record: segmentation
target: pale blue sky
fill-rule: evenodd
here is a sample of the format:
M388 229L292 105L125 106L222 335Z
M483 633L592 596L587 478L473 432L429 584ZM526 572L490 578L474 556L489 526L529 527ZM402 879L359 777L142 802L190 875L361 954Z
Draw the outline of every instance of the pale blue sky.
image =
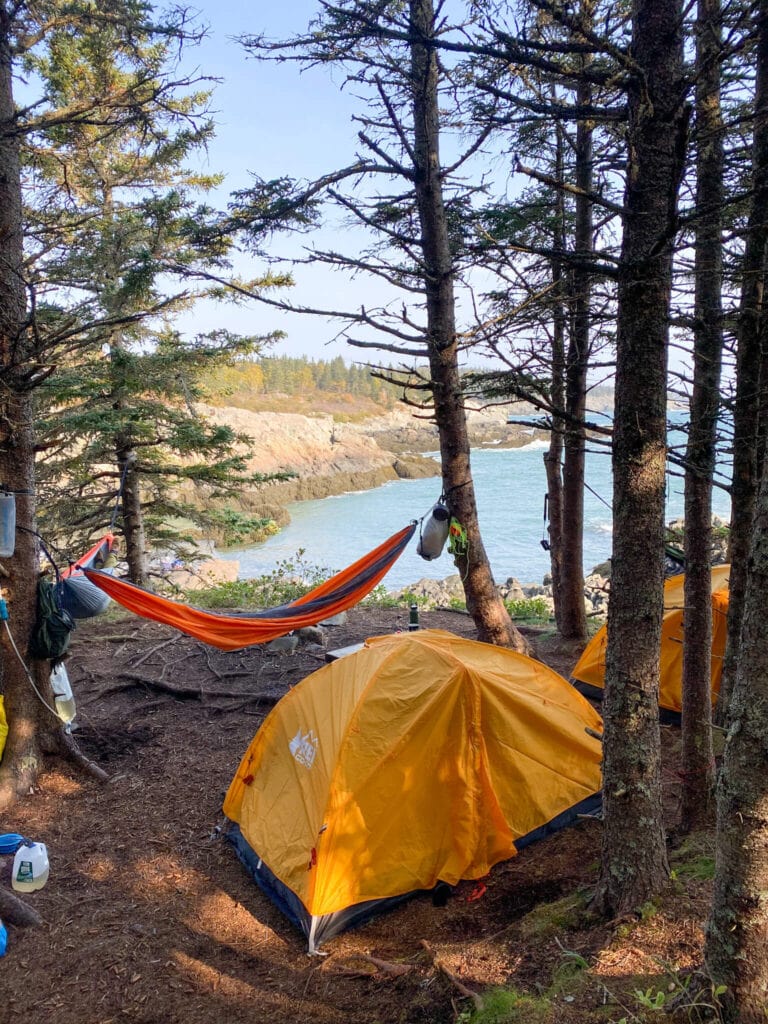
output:
M185 66L220 79L212 100L218 136L210 148L207 169L223 171L228 176L220 198L224 202L228 191L249 185L249 170L266 179L285 175L310 180L351 163L358 152L357 125L351 120L360 103L342 89L344 71L320 67L301 71L297 63L254 60L235 39L242 34L263 34L272 39L285 39L303 32L319 10L318 0L289 0L250 11L236 0L196 0L201 21L209 26L208 39L187 53ZM340 354L348 361L397 361L395 357L372 350L359 350L334 339L342 322L274 312L256 303L245 310L220 307L215 315L222 318L218 324L243 333L264 333L277 328L289 335L272 350L276 353L328 359ZM403 295L377 281L320 266L298 266L293 272L297 286L285 294L292 302L324 309L357 310L364 304L368 310L393 300L399 310ZM270 243L270 254L291 255L313 245L356 253L351 227L340 219L317 234L279 238ZM500 153L495 161L476 155L472 172L476 178L493 172L508 195L520 187L510 170L510 156ZM466 143L443 134L442 152L458 152ZM193 329L212 326L209 310L196 313Z
M266 179L292 171L308 177L325 172L338 156L339 145L351 146L355 135L348 116L352 108L326 71L314 69L301 73L295 64L256 61L235 40L241 34L265 33L272 38L284 38L303 30L319 7L314 0L291 0L274 4L264 13L249 11L239 0L198 0L194 6L200 13L200 21L209 26L208 38L187 52L186 63L198 65L202 73L221 79L213 98L218 136L210 163L223 160L232 187L247 183L247 170L254 170Z
M304 30L318 7L316 0L290 0L249 9L239 0L199 0L194 6L200 13L200 21L209 26L208 36L199 46L188 49L183 66L222 80L214 89L212 104L217 130L205 167L227 175L218 200L224 202L229 191L249 185L251 171L266 179L285 175L310 179L342 165L355 155L355 129L350 116L354 106L327 70L313 69L303 72L293 63L262 62L252 59L234 37L265 32L270 38L284 38ZM196 330L215 324L245 333L266 333L273 329L284 329L289 335L272 350L275 354L302 355L325 359L341 354L348 362L361 357L343 342L329 342L341 326L313 317L289 316L254 303L246 308L222 305L215 309L199 309L192 320ZM294 273L297 283L290 296L292 301L325 307L355 308L373 294L360 280L355 286L355 299L350 301L351 288L339 274L300 266ZM312 243L308 235L273 240L270 253L288 254ZM256 261L242 271L258 273L263 267Z

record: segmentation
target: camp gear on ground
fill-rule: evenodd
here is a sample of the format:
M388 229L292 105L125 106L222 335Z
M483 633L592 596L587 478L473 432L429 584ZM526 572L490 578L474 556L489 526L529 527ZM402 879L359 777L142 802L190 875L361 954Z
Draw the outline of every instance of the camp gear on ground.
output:
M307 936L311 952L336 933L418 891L484 877L495 863L513 857L520 847L600 806L601 719L590 704L549 667L512 650L465 639L440 630L420 630L368 639L360 651L338 658L303 680L279 701L254 737L229 788L223 810L233 824L228 835L244 864L271 898Z
M668 719L677 720L682 710L682 671L684 632L684 573L668 578L664 586L664 608L661 643L659 704ZM713 704L716 700L719 690L726 639L730 564L713 567L711 575L712 632L711 691ZM571 674L571 681L585 695L600 699L604 687L607 628L603 625L586 647Z
M417 604L414 602L410 604L409 613L409 625L408 627L410 631L418 630L420 626L419 621L419 609Z
M0 834L0 855L7 855L14 854L17 850L25 841L24 837L17 833Z
M419 540L416 553L426 560L433 560L441 555L449 534L450 514L447 507L439 501L422 520Z
M148 619L164 623L222 650L235 650L276 639L294 630L315 624L354 606L379 583L408 544L416 528L414 521L354 563L297 600L274 608L237 615L228 615L207 611L176 602L144 590L126 581L117 579L105 573L84 569L86 577L126 608Z

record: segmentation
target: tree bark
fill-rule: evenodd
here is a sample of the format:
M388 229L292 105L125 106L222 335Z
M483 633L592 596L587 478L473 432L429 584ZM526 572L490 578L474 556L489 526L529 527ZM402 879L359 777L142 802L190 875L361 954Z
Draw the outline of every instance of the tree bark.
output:
M761 352L761 335L764 329L763 296L766 268L766 248L768 244L768 27L768 2L760 0L756 10L757 30L755 100L752 155L752 193L743 260L737 343L736 392L733 420L733 464L731 490L732 507L729 556L731 567L729 586L728 634L716 715L719 725L725 721L728 703L736 675L752 520L758 484L758 423L763 385L765 354Z
M141 503L140 474L135 471L136 454L130 445L130 441L118 438L116 452L116 460L122 483L121 505L125 543L125 555L128 567L128 577L135 584L145 589L149 588L149 571L143 511Z
M559 413L552 416L549 446L544 456L547 490L544 525L549 537L543 539L549 544L550 567L555 619L559 633L563 634L564 608L565 599L562 567L563 563L563 536L566 529L563 510L563 470L562 466L566 418ZM553 247L557 253L551 262L553 287L551 384L552 405L555 410L565 409L565 344L567 319L566 298L566 279L564 269L564 257L566 245L566 226L565 197L563 189L557 189L554 196L556 207L556 230ZM558 182L564 182L564 128L558 121L555 125L555 175Z
M707 927L705 962L714 985L727 987L721 998L722 1020L729 1024L756 1024L764 1022L768 996L768 856L768 744L768 632L765 628L765 609L768 602L768 474L764 466L755 515L745 592L741 645L738 669L727 713L727 737L717 796L717 826L716 869L712 909Z
M682 72L682 4L677 0L636 0L633 9L632 54L639 68L629 84L628 164L624 209L624 232L619 271L617 354L614 435L612 456L614 535L603 716L605 721L603 775L604 820L601 875L595 896L595 907L608 916L635 910L661 888L668 874L661 796L658 697L664 570L664 505L666 449L666 381L672 247L679 185L684 161L686 116Z
M455 319L453 265L443 193L439 149L438 59L434 45L435 17L432 0L410 0L411 42L411 92L413 108L414 143L413 148L414 187L421 231L420 245L423 256L427 319L427 339L435 419L440 439L443 490L451 512L463 526L468 539L467 550L454 557L464 585L467 608L477 627L480 640L527 652L528 644L512 623L496 587L480 531L470 460L470 449L459 369Z
M563 488L563 512L564 518L562 576L562 609L560 631L565 638L587 642L587 623L584 596L584 558L583 547L586 438L584 424L586 412L587 378L591 351L590 338L591 274L588 264L593 250L593 224L591 195L593 190L593 131L591 122L583 120L577 123L575 149L575 173L578 192L575 202L574 250L576 261L572 276L572 321L566 368L566 429L564 441ZM592 101L592 89L588 81L578 85L576 101L579 106L589 106ZM584 0L581 9L585 25L592 28L592 0Z
M720 0L699 0L696 33L697 37L696 116L697 166L695 279L694 374L685 470L685 524L684 643L682 678L682 785L681 830L688 832L709 824L713 811L714 766L711 723L712 615L711 607L712 487L715 465L722 350L722 231L724 184L723 128L720 104L721 15Z
M9 616L0 629L0 685L5 697L9 731L0 768L0 812L5 811L34 785L42 766L43 754L53 752L74 756L76 749L71 737L66 737L54 708L49 661L29 658L29 641L35 624L40 563L35 514L35 447L32 393L39 368L35 337L27 324L22 239L23 227L19 145L15 117L11 36L13 26L8 5L0 0L0 483L16 493L17 534L14 555L3 560L2 586Z

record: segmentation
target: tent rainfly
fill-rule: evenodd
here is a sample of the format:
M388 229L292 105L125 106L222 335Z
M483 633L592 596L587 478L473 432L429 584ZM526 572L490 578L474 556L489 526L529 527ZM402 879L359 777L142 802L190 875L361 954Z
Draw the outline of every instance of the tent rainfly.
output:
M660 665L659 704L665 719L678 721L682 710L682 668L684 633L684 573L669 578L665 583ZM713 566L711 577L712 635L711 690L713 704L718 696L727 633L728 589L730 565ZM587 645L571 674L571 681L581 693L593 698L601 699L604 685L607 631L604 625Z
M514 856L520 847L600 807L602 722L592 706L562 678L543 664L518 653L437 630L424 630L369 639L362 648L313 672L281 699L265 720L245 754L226 795L224 810L231 823L227 834L243 863L270 897L307 936L310 953L334 935L415 892L485 876L494 864Z

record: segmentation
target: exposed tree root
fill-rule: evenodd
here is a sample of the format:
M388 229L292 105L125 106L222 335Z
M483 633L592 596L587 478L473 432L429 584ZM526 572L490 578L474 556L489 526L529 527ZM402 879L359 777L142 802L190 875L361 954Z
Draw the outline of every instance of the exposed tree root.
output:
M157 652L179 641L176 635L153 646L140 657L137 661L133 662L133 667L137 668L152 657Z
M59 747L63 755L72 761L80 768L88 774L102 782L109 782L110 776L94 762L89 759L80 749L71 734L62 730L58 740Z
M346 959L361 960L372 965L376 970L391 976L400 976L411 972L414 968L409 965L394 963L362 953L347 954ZM361 972L366 976L370 976L368 972Z
M15 925L24 926L40 926L43 922L39 914L7 889L0 886L0 918Z
M484 1007L484 1003L481 996L464 985L445 965L436 955L426 940L421 940L420 944L427 952L435 968L443 973L452 985L459 991L461 995L472 1000L476 1010L482 1011Z
M145 686L150 689L169 694L177 699L188 699L205 700L209 698L219 698L242 699L243 694L234 692L230 689L217 690L198 687L185 687L172 684L138 674L123 672L120 677L129 681L122 684L117 684L101 693L110 693L131 688L138 685ZM258 695L254 695L252 699L258 699Z

